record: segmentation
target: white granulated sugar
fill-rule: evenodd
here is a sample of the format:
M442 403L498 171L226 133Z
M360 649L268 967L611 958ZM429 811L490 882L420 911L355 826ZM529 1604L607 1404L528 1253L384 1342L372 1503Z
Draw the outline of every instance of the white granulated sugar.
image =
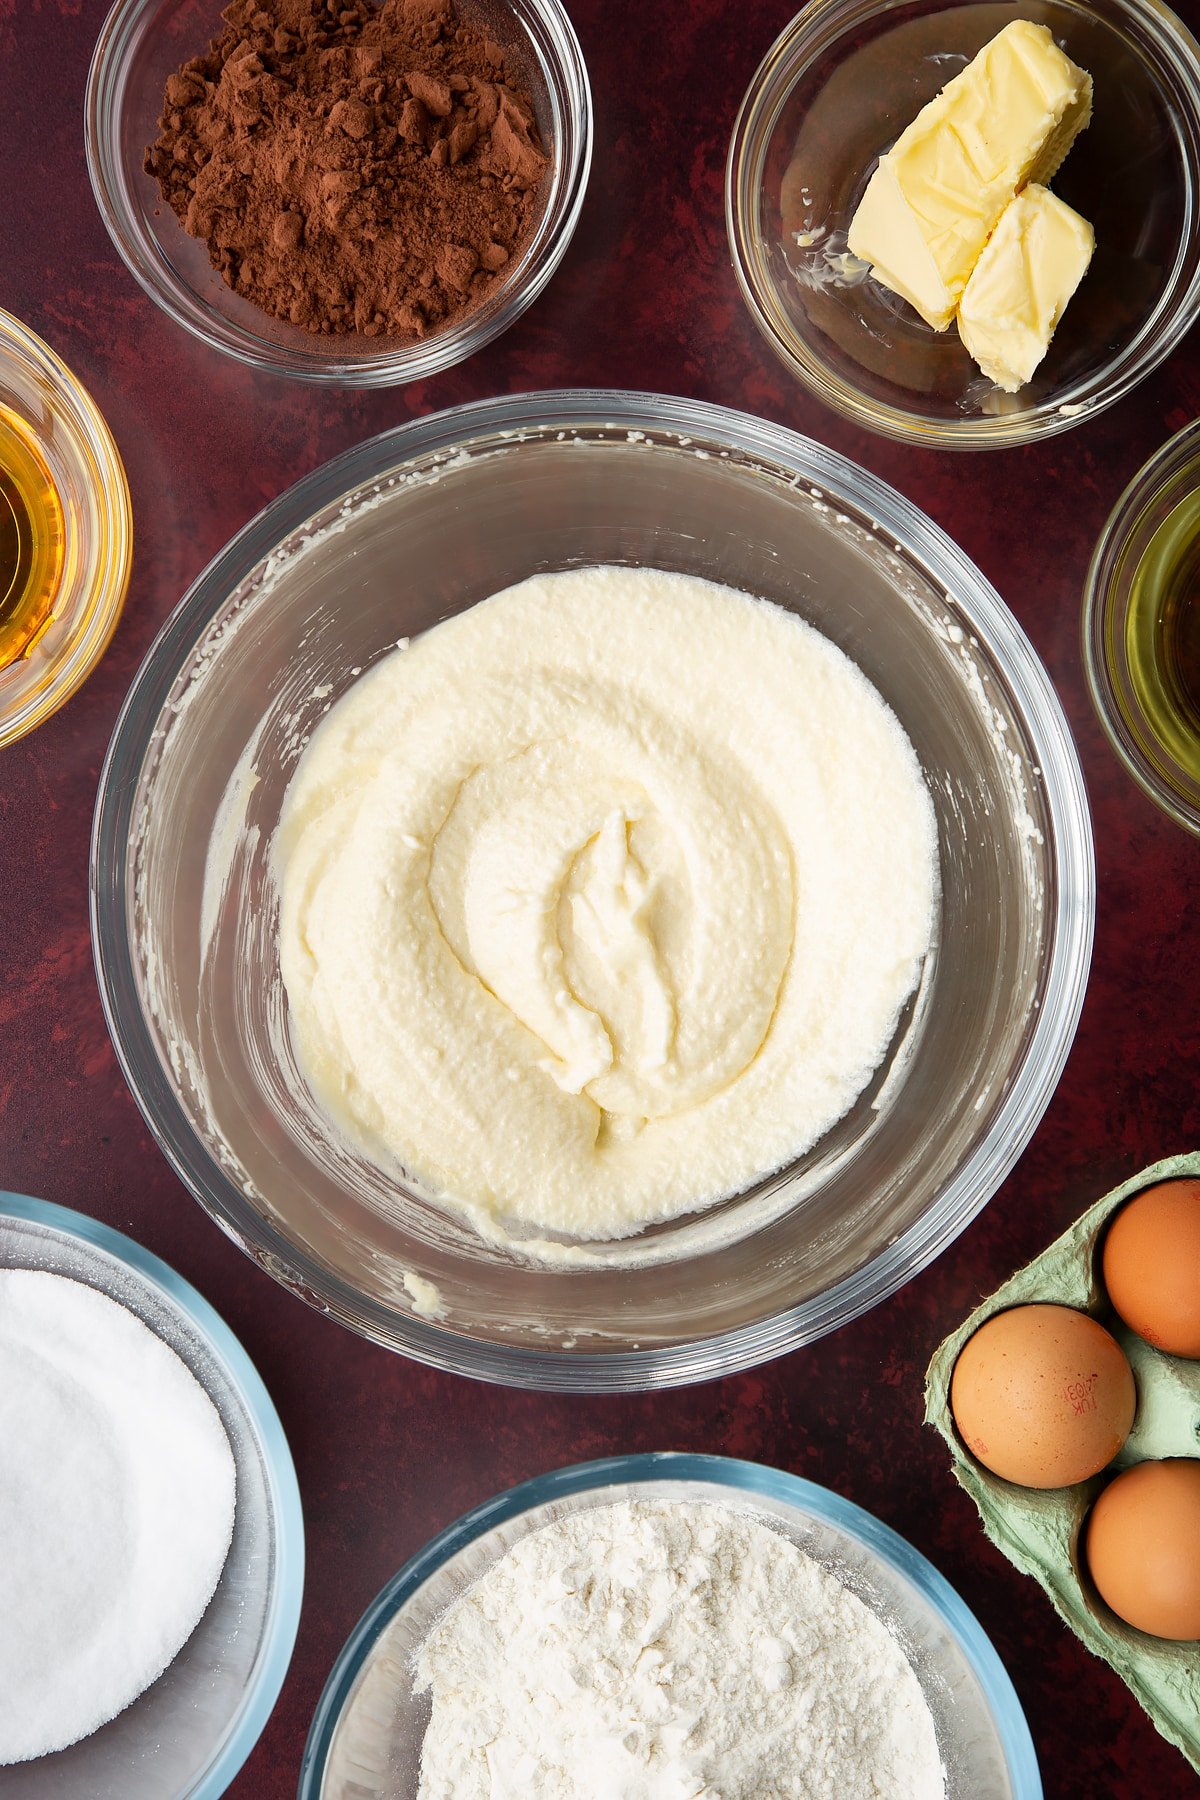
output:
M420 1800L944 1800L944 1781L933 1722L915 1675L895 1639L868 1608L815 1561L765 1523L710 1503L620 1502L573 1514L524 1537L448 1610L423 1642L416 1661L417 1690L432 1692L432 1715L422 1749Z
M178 1356L126 1308L79 1282L39 1270L0 1270L0 1765L22 1762L66 1747L115 1717L161 1674L189 1638L215 1590L232 1539L236 1467L224 1428L212 1402Z

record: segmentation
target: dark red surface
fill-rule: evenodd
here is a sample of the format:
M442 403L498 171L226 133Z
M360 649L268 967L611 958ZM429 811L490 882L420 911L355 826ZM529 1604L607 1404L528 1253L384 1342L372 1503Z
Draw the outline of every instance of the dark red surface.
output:
M439 380L376 395L336 394L251 374L195 345L143 296L111 247L88 190L80 119L87 64L103 15L102 0L0 0L0 302L44 336L90 388L113 428L130 476L136 524L135 572L125 615L104 662L65 710L2 758L0 859L0 1185L76 1207L128 1232L170 1262L218 1307L259 1365L291 1439L307 1516L308 1579L298 1644L280 1703L231 1794L238 1800L284 1800L293 1793L309 1719L334 1656L368 1600L406 1557L463 1510L515 1481L575 1460L628 1450L696 1449L758 1459L809 1476L873 1510L933 1559L990 1632L1023 1700L1052 1800L1167 1800L1197 1793L1197 1781L1117 1679L1060 1625L1043 1594L988 1545L935 1437L921 1425L922 1372L933 1346L981 1297L1110 1186L1160 1155L1200 1146L1196 1004L1200 994L1195 843L1142 796L1111 756L1086 698L1078 645L1079 594L1091 548L1118 493L1146 456L1200 410L1200 338L1195 334L1131 399L1042 448L975 456L916 452L852 430L794 388L748 321L727 262L722 166L735 110L758 60L792 13L794 0L567 0L592 71L597 127L594 173L577 237L547 293L502 340ZM264 503L337 450L415 414L498 392L578 383L653 388L743 407L821 438L895 484L959 540L1014 608L1047 664L1077 736L1096 821L1099 899L1095 963L1079 1035L1046 1118L1012 1176L966 1235L897 1297L819 1344L744 1376L683 1392L622 1399L545 1398L476 1386L413 1366L357 1339L289 1298L224 1239L168 1171L125 1088L106 1035L92 969L87 920L88 835L98 770L123 693L159 625L206 560Z

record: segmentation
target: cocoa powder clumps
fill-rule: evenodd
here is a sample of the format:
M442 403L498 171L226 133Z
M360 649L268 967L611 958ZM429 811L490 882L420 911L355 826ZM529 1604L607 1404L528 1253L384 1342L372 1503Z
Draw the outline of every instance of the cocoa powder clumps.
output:
M233 289L270 314L315 333L424 336L480 305L499 280L532 226L547 163L520 70L486 33L458 16L446 0L278 0L232 0L221 36L167 79L159 134L143 164L189 233L205 242L213 265Z

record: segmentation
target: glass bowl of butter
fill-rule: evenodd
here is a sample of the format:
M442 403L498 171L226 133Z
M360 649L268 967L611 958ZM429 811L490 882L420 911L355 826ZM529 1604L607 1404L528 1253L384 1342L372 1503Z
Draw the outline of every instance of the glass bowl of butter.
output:
M1200 48L1177 16L1152 0L1053 0L1021 7L928 0L813 0L776 40L750 84L733 134L727 166L726 211L735 272L753 319L789 370L826 403L861 426L926 447L979 449L1029 442L1064 430L1122 397L1169 353L1200 311Z
M864 1312L936 1256L990 1199L1048 1105L1076 1026L1090 957L1095 879L1086 799L1074 746L1046 673L1004 604L957 547L903 498L827 448L744 414L664 396L568 391L488 400L404 425L337 458L268 507L210 566L168 621L129 693L101 779L92 868L94 946L107 1019L134 1096L181 1179L222 1228L288 1289L372 1339L438 1367L514 1385L584 1392L702 1380L780 1354ZM824 708L834 767L776 737L775 718L810 716L786 659L792 636L856 666L904 732L941 879L915 982L885 1026L878 1059L821 1134L638 1220L597 1221L630 1168L658 1197L700 1140L723 1153L811 1061L807 1035L853 1038L862 1006L836 985L890 944L906 869L885 852L831 899L829 845L847 820L893 821L867 711ZM592 579L594 633L569 666L554 659L578 576ZM379 721L339 735L358 702L428 677ZM370 754L303 801L321 746ZM616 1043L608 1072L567 1068L561 1043L589 1059L598 1019ZM634 1115L621 1090L633 1070L662 1096ZM742 680L746 638L771 627L767 653ZM776 855L777 830L805 795L812 808ZM841 929L869 900L879 927ZM778 1036L802 994L798 1040ZM335 1041L309 1037L313 1021L336 1021ZM773 964L779 916L786 920L782 974ZM829 789L853 765L854 791Z

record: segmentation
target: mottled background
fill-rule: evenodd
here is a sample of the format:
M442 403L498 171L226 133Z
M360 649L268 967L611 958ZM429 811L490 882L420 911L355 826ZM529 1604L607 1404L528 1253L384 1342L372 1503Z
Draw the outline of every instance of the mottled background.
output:
M378 1586L436 1530L501 1487L561 1464L610 1452L672 1448L726 1452L795 1470L872 1509L930 1557L978 1614L1017 1684L1053 1800L1190 1796L1198 1783L1115 1676L1060 1626L1043 1594L985 1542L938 1439L921 1425L922 1370L935 1343L981 1297L1106 1189L1160 1155L1198 1146L1196 844L1146 800L1117 765L1092 714L1080 666L1077 616L1087 557L1117 495L1148 454L1200 410L1200 342L1195 335L1129 400L1041 448L979 456L923 453L855 432L794 388L746 318L728 263L723 216L723 164L734 113L757 62L792 13L794 0L567 0L592 72L598 133L592 183L575 241L547 293L502 340L439 380L376 395L335 394L250 374L194 344L144 297L115 254L90 199L80 119L88 58L103 17L102 0L0 0L0 302L45 337L88 385L112 426L130 476L136 524L135 570L125 614L105 661L64 711L2 758L0 898L0 1185L76 1207L126 1231L169 1261L219 1308L260 1368L291 1438L307 1518L308 1578L298 1644L277 1709L231 1793L239 1800L282 1800L293 1793L309 1717L339 1646ZM1048 1114L1012 1176L960 1241L890 1302L816 1345L747 1375L680 1393L617 1399L545 1398L484 1388L423 1370L360 1341L286 1296L223 1238L168 1171L128 1094L107 1039L93 976L87 921L88 834L98 770L123 693L162 620L211 556L263 504L335 452L407 417L485 395L567 383L644 387L734 404L817 436L895 484L959 540L1016 611L1051 672L1078 740L1096 823L1099 899L1095 964L1079 1034Z

